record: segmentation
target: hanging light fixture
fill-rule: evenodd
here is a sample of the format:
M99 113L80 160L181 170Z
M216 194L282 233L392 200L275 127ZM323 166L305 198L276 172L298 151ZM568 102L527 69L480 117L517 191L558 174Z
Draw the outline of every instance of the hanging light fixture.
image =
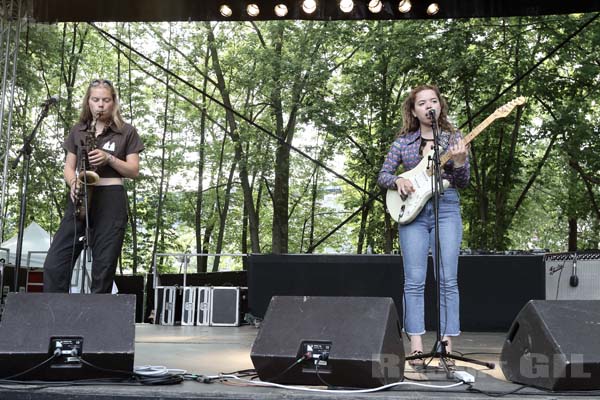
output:
M402 0L399 2L398 9L401 13L407 13L411 11L412 5L410 0Z
M283 17L287 15L288 13L288 9L286 5L284 4L277 4L276 6L275 4L274 10L275 14L279 17Z
M233 14L231 7L228 5L224 4L220 6L219 11L222 16L227 18L232 16L232 12Z
M341 10L345 13L349 13L353 10L354 6L354 4L353 0L340 0L339 6Z
M311 14L315 12L317 7L316 2L315 0L304 0L302 3L302 10L307 14Z
M260 11L259 7L258 5L254 3L249 3L246 8L247 14L251 17L256 17L259 15Z
M368 8L371 13L378 13L382 10L383 6L383 4L381 0L370 0L368 4Z
M438 3L432 3L427 7L426 11L428 15L432 16L438 13L440 9Z

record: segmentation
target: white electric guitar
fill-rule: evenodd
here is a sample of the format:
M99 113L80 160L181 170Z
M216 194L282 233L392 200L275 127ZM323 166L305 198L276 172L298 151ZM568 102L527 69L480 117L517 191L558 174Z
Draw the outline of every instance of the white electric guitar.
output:
M407 224L413 221L433 194L432 190L431 177L433 173L431 166L430 157L433 157L433 149L430 149L424 156L417 166L409 171L402 173L399 177L410 180L415 191L406 196L401 196L396 189L388 189L386 199L387 208L393 220L402 225ZM526 98L521 96L499 108L463 138L465 145L472 141L477 136L496 119L505 117L518 105L525 104ZM449 153L446 153L440 157L440 170L451 158ZM448 180L443 180L443 185L446 189L449 185Z

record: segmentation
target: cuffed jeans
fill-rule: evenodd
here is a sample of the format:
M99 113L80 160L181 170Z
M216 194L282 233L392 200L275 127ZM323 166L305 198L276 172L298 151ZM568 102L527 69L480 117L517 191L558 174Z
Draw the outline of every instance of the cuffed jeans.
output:
M127 220L127 205L126 194L122 185L113 186L98 186L94 188L91 208L89 216L90 224L90 241L89 246L93 257L91 279L91 293L110 293L112 289L118 258L121 252ZM69 292L72 271L75 263L83 248L83 242L79 239L85 235L85 221L80 221L73 216L74 205L69 199L67 209L57 232L54 237L44 264L44 292Z
M415 220L408 224L399 226L399 238L402 251L404 271L404 331L410 335L421 335L425 333L424 314L424 292L427 270L428 252L431 247L435 257L435 222L433 206L433 199L430 199ZM458 336L460 332L459 311L459 295L457 277L459 251L462 238L462 222L460 212L458 192L453 188L448 188L440 199L439 219L440 231L440 273L441 277L440 296L441 309L440 314L441 325L439 330L443 336Z

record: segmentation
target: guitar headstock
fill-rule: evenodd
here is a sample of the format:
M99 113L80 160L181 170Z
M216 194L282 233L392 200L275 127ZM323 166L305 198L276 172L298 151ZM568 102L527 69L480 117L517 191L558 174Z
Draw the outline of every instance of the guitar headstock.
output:
M527 99L525 97L521 96L516 98L508 103L498 108L492 115L497 118L499 118L506 117L517 105L521 105L525 103Z

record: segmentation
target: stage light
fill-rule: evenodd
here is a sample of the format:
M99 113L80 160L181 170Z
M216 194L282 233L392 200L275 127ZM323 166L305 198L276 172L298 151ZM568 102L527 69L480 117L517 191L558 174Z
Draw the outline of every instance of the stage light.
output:
M371 13L378 13L382 10L383 6L382 2L379 0L370 0L368 4L368 8Z
M412 6L410 0L402 0L399 2L398 9L401 13L407 13L411 10Z
M221 15L225 17L231 17L232 15L232 9L227 5L221 5L219 9Z
M287 15L288 13L288 9L286 5L284 4L277 4L274 9L275 14L279 17L283 17Z
M247 14L251 17L255 17L259 15L260 11L260 10L257 4L251 3L252 4L248 4L246 8Z
M438 13L440 8L439 7L438 3L431 3L427 8L426 12L427 12L428 15L432 16Z
M340 0L339 6L341 10L345 13L348 13L352 11L354 7L354 3L353 0Z
M316 1L314 0L304 0L302 3L302 7L303 11L307 14L311 14L315 12L317 7Z

